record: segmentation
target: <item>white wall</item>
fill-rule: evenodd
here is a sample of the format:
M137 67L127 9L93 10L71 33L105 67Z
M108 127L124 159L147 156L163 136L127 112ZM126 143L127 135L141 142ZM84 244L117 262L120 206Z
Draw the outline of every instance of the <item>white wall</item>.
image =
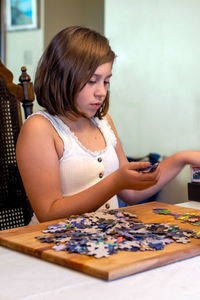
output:
M6 67L13 71L14 78L14 82L17 83L19 82L18 78L19 79L21 67L25 65L29 74L30 74L33 80L35 72L36 67L36 63L39 59L43 50L43 39L42 28L37 30L13 32L7 32L6 37Z
M199 82L200 74L200 41L199 37L200 19L200 0L194 0L105 0L105 35L110 39L111 45L118 56L114 68L111 89L111 106L110 113L114 120L126 154L133 156L141 156L151 152L155 152L165 155L169 155L179 150L191 148L200 149L200 86ZM187 183L190 179L189 167L186 167L176 179L164 189L161 195L161 201L170 202L182 202L187 200Z

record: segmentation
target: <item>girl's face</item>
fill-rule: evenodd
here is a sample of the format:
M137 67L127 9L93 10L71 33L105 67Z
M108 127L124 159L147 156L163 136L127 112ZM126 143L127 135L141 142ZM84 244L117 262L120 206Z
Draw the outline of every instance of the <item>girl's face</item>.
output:
M80 92L77 97L75 103L77 108L82 112L89 118L93 117L104 101L107 94L107 93L109 86L112 68L112 64L113 63L109 62L101 65L97 68L93 75L88 82Z

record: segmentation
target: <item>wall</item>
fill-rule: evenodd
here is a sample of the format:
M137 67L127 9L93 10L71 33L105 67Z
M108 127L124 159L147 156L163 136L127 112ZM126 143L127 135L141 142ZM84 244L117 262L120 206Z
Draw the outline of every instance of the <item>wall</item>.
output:
M105 0L105 34L110 40L112 47L118 56L114 68L111 89L111 106L110 113L114 120L126 154L134 156L141 156L151 152L156 152L163 155L169 155L179 150L191 148L198 149L200 137L200 124L199 120L200 108L200 87L199 83L200 73L200 41L199 37L200 19L200 1L196 0L124 0ZM190 179L189 167L186 167L176 179L164 189L161 195L161 201L170 202L182 202L187 200L187 183Z

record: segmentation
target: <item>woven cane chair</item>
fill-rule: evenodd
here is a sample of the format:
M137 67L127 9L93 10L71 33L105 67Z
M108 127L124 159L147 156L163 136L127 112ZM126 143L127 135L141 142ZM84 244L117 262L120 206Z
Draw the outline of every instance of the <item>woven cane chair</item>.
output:
M32 215L32 210L27 198L18 169L16 159L15 152L17 139L22 123L22 118L20 104L21 101L24 109L25 118L32 113L32 110L34 98L33 88L29 77L26 72L26 67L21 67L22 73L19 79L21 81L18 85L13 83L13 75L0 61L0 230L23 226L28 224Z

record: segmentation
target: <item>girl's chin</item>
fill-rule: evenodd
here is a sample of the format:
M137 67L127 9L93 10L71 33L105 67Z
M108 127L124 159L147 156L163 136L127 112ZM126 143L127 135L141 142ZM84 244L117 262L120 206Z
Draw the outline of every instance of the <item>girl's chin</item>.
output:
M94 112L84 112L85 116L88 118L93 118L96 114L97 111L92 111Z
M79 111L83 114L88 118L91 118L95 116L98 110L99 109L95 109L84 111L79 109Z

